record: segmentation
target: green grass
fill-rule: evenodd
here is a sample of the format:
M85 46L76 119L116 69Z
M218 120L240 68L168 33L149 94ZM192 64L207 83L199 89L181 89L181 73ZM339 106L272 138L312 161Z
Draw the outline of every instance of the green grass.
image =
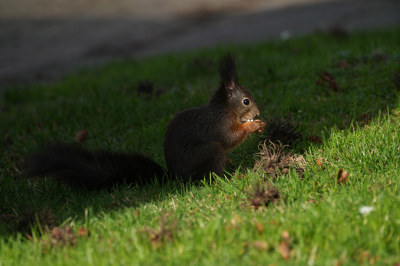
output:
M392 81L393 71L400 71L400 29L391 29L355 33L346 38L339 38L322 33L284 41L271 41L251 45L233 46L160 56L139 61L111 62L104 66L82 70L77 74L51 84L36 84L7 90L0 105L0 153L0 265L270 265L392 265L400 260L400 196L399 143L400 105L399 90ZM25 155L53 140L73 142L76 131L87 128L89 135L83 147L149 153L160 164L165 165L162 143L166 126L175 113L186 108L204 105L218 84L217 60L228 50L235 55L240 83L250 89L258 102L262 120L276 116L290 116L303 127L303 136L318 135L323 141L321 145L306 141L292 150L304 156L307 162L304 181L293 172L272 182L284 199L277 205L256 210L248 207L248 191L262 175L251 171L258 144L257 136L253 136L229 154L235 169L246 176L242 178L228 176L199 186L178 187L174 182L143 188L125 186L102 192L75 192L48 179L26 181L17 178ZM50 246L48 236L40 237L36 234L30 239L11 230L10 219L19 218L27 207L38 210L50 206L58 226L71 225L76 233L81 226L90 231L89 237L78 237L74 245ZM315 84L321 71L327 71L335 77L340 89L338 93L326 94L327 88ZM138 81L149 79L162 94L139 95L136 89ZM290 233L290 258L285 262L279 250L283 230ZM336 178L339 169L344 169L350 173L348 183L337 185ZM371 206L375 209L367 215L360 214L361 206ZM166 226L162 240L155 239L162 225ZM336 66L343 59L352 66L343 69ZM322 168L315 162L321 157L324 161ZM384 61L376 60L378 54L384 55ZM363 122L366 116L371 118L369 122Z

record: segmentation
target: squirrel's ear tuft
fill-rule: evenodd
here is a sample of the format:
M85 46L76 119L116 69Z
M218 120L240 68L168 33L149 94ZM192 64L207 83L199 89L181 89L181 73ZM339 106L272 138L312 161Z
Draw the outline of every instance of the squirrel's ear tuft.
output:
M236 85L238 85L238 79L234 60L231 54L228 53L223 57L220 60L219 67L219 71L221 79L221 86L223 86L227 91L230 98Z

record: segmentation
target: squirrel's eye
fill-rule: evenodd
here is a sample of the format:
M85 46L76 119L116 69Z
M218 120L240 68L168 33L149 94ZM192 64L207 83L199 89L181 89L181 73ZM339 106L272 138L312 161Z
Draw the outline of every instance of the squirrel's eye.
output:
M244 105L249 105L250 104L250 100L248 99L244 99L243 102Z

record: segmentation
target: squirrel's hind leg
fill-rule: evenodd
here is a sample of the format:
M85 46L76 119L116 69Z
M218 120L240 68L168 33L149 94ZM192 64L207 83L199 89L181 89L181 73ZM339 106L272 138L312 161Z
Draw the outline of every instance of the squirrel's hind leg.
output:
M190 161L190 173L188 173L191 181L198 181L204 178L208 179L211 172L220 176L224 176L224 170L227 159L225 150L219 143L215 142L205 142L205 143L198 144L194 150L193 155Z

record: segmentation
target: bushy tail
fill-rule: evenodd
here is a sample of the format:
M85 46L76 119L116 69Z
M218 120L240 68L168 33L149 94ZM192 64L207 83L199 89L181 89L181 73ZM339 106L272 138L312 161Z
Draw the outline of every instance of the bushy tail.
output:
M147 184L153 182L157 179L161 181L166 174L165 170L153 160L143 155L136 153L110 152L102 151L89 151L71 144L56 143L28 157L27 162L26 176L51 176L63 182L79 188L85 188L89 190L99 189L105 187L111 187L115 184L120 184L124 182L128 184Z

